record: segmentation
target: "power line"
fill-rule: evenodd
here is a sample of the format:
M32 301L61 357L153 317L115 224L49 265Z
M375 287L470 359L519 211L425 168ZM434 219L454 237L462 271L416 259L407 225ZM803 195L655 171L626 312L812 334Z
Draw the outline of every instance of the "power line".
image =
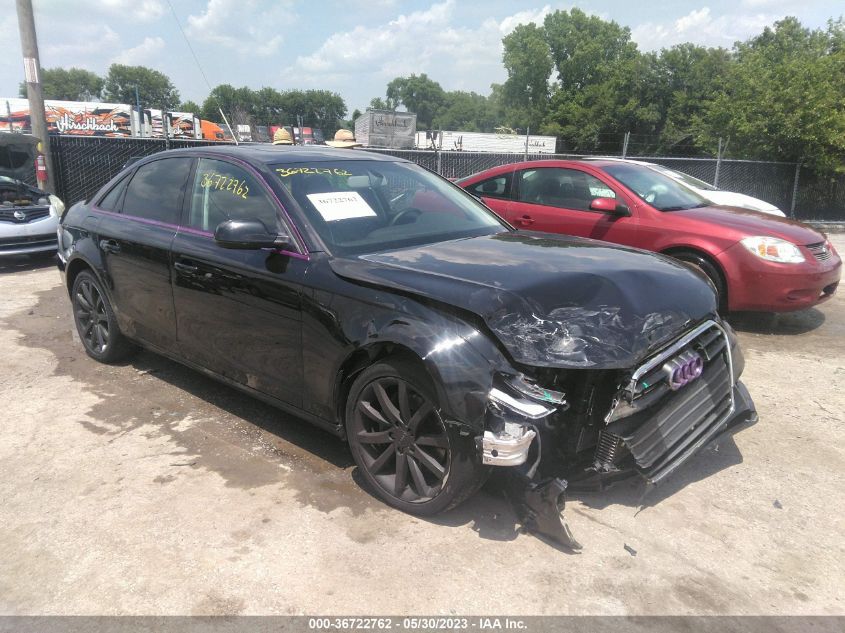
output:
M238 140L222 109L221 103L213 94L213 90L201 64L185 32L170 0L166 0L176 23L206 84L209 92L209 96L213 98L218 104L218 109L231 134L236 145L238 144Z

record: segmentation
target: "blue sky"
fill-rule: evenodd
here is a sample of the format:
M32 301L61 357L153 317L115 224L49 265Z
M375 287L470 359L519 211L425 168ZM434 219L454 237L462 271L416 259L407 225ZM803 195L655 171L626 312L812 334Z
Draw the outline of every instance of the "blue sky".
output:
M677 0L673 2L618 0L566 3L490 0L475 2L454 0L170 0L213 86L222 83L279 89L322 88L341 93L350 109L365 107L373 96L382 96L387 82L395 76L424 72L447 88L489 93L489 84L506 79L501 62L501 38L521 22L541 21L545 13L574 6L629 27L641 50L655 50L685 41L730 47L734 41L758 34L763 27L786 15L796 15L806 26L821 27L833 16L838 3L822 0ZM34 0L42 66L77 66L104 74L110 62L144 64L168 74L185 99L203 100L208 91L165 0ZM15 96L23 75L14 0L0 1L0 96Z

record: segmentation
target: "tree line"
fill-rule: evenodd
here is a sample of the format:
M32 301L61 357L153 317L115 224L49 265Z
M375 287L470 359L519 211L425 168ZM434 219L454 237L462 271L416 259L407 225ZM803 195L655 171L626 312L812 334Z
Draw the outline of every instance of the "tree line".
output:
M76 101L100 101L117 103L136 104L136 97L143 107L175 111L193 112L205 119L221 122L221 109L232 125L275 125L296 123L300 116L304 124L323 129L324 133L331 135L343 124L350 124L343 120L347 111L346 104L339 94L325 90L293 90L281 91L268 87L255 90L245 87L236 88L226 83L213 88L201 105L189 100L181 101L179 92L165 74L147 67L112 64L104 78L88 70L76 68L51 68L42 70L42 91L45 99ZM21 83L19 96L26 97L26 85Z
M418 128L425 128L491 132L501 127L557 136L561 152L619 152L626 133L630 133L631 152L643 155L714 155L722 143L723 155L744 158L803 162L822 171L843 171L845 162L845 22L841 19L829 21L826 29L807 29L794 17L779 21L756 36L729 49L682 44L654 52L639 52L628 28L575 9L550 12L541 24L522 24L503 39L503 63L508 75L505 83L492 85L490 96L446 90L425 74L396 78L387 84L386 95L372 100L371 107L394 109L400 107L418 113Z

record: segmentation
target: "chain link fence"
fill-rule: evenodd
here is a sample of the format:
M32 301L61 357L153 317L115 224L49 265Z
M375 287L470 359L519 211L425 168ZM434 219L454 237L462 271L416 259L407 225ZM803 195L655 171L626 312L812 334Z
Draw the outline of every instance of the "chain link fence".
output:
M148 138L77 137L73 136L51 135L50 141L57 195L69 206L79 201L88 199L114 176L130 161L170 149L193 147L220 144L220 142L196 140Z
M767 201L795 218L807 220L845 221L845 175L820 177L793 163L707 158L638 156L634 159L656 163L687 174L723 189L742 193ZM169 149L219 144L213 141L63 136L54 135L50 137L58 195L69 205L88 198L120 171L128 161ZM404 158L451 179L461 178L495 166L529 160L579 159L585 156L570 154L497 153L453 151L369 149L375 152Z

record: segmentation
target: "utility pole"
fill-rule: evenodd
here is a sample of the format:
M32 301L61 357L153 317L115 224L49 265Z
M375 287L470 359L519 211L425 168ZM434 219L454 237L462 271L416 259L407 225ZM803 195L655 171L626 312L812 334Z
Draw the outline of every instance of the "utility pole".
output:
M41 85L41 71L32 4L31 0L17 0L17 10L28 100L29 104L32 135L41 140L40 149L45 159L47 170L47 179L44 188L50 193L55 193L55 185L52 158Z

